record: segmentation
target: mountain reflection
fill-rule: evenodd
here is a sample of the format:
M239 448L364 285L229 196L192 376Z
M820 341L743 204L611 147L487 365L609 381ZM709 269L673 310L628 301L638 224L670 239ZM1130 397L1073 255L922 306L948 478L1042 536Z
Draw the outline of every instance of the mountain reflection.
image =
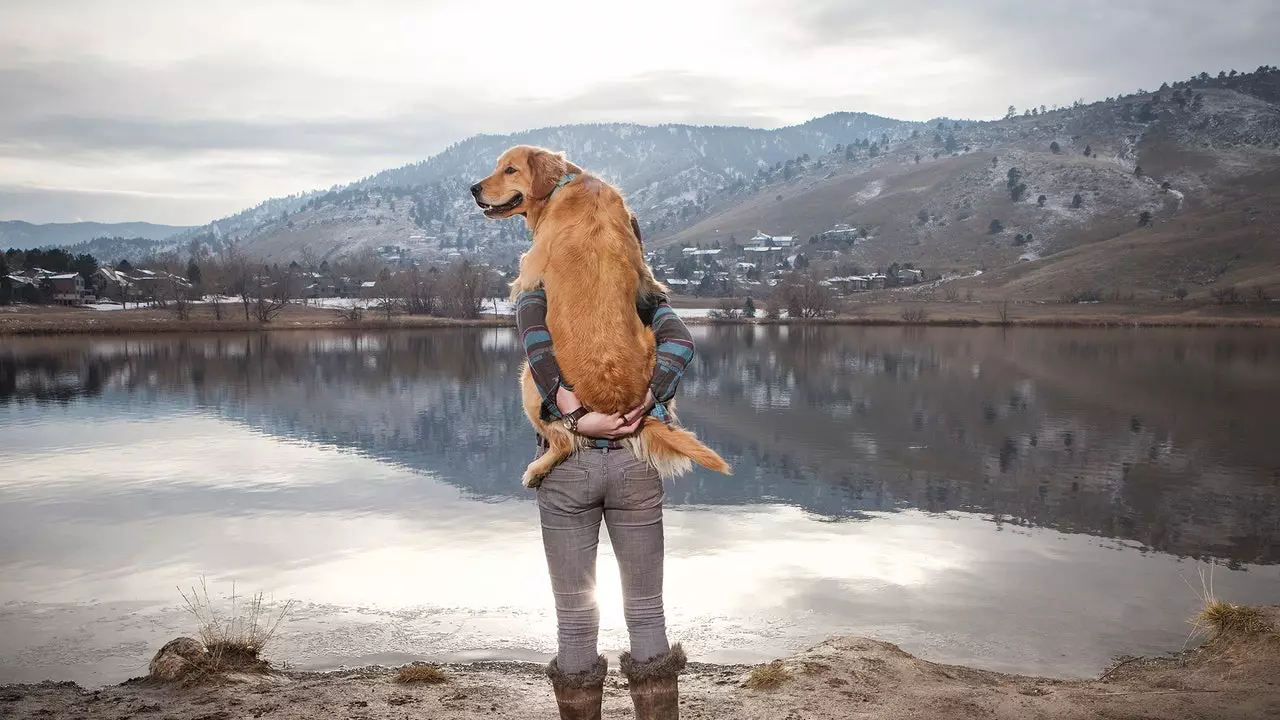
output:
M1153 550L1245 564L1280 561L1280 451L1269 434L1280 398L1280 337L1259 331L1073 331L800 327L696 327L698 354L685 378L678 403L681 418L736 466L732 477L697 471L668 486L671 503L728 506L780 501L833 520L863 517L864 512L914 507L930 511L960 510L988 515L999 525L1032 525L1133 541ZM513 330L442 329L393 333L268 333L178 337L6 340L0 352L0 407L21 415L49 405L91 405L109 417L114 408L164 406L231 419L272 436L323 443L435 474L477 499L529 498L517 479L533 453L533 436L520 407L515 377L523 356Z

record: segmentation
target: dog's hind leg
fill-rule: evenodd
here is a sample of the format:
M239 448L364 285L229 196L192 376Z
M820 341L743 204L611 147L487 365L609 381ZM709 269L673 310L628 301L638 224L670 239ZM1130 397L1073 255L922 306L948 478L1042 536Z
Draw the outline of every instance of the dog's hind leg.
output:
M558 422L544 425L541 429L544 437L548 440L549 447L546 452L529 464L522 478L522 485L527 488L534 488L539 486L544 478L559 464L568 458L574 450L575 437Z

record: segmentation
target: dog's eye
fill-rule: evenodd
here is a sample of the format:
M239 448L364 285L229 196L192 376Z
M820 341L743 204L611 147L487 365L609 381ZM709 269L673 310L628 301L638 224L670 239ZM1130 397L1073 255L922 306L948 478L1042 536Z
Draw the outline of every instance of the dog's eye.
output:
M517 172L516 168L510 166L506 168L504 172L508 175L513 174Z

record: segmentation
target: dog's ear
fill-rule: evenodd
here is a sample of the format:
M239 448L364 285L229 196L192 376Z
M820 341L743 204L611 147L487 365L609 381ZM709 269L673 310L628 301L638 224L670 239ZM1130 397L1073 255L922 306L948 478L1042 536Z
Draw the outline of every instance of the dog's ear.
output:
M634 234L639 244L643 245L643 241L637 217L634 213L630 213L630 223Z
M528 161L531 177L531 194L535 200L543 200L549 197L562 175L569 171L567 162L562 154L543 150L535 150L529 156Z

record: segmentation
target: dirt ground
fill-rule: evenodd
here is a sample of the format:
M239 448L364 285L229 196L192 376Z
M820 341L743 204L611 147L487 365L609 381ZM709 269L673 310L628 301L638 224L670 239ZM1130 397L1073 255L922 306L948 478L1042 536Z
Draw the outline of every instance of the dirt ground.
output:
M807 322L855 325L997 325L1006 321L1011 326L1040 327L1225 327L1229 326L1280 327L1280 303L1226 306L1209 303L1110 303L1076 304L1026 302L1009 303L1004 321L996 302L940 302L870 299L844 302L837 316ZM458 326L514 327L513 318L490 316L472 321L412 315L396 315L389 319L371 311L359 322L346 321L337 310L292 304L269 324L245 320L240 305L226 305L219 321L208 306L195 306L189 319L180 321L172 311L148 308L106 311L82 308L35 306L0 307L0 335L100 334L245 331L307 329L376 330ZM718 299L677 296L671 302L677 308L719 307ZM741 319L687 318L688 324L768 323L762 314L754 320ZM909 323L903 318L905 310L923 311L923 318Z
M1264 719L1280 717L1280 636L1274 632L1234 639L1220 637L1194 650L1164 659L1124 659L1097 680L1067 681L1008 675L922 661L890 644L862 638L837 638L773 665L774 674L784 676L774 688L748 688L746 680L761 669L736 666L691 665L681 684L683 719L820 720L839 718L946 720L970 718L1069 720L1105 718L1116 720ZM250 718L293 720L317 718L471 720L481 718L556 718L553 696L539 665L504 663L443 666L448 681L437 685L404 685L394 682L395 669L375 668L329 673L287 673L181 688L140 679L91 691L68 682L0 687L0 716L21 720L48 718L223 720ZM625 685L613 665L606 687L605 718L633 718Z

